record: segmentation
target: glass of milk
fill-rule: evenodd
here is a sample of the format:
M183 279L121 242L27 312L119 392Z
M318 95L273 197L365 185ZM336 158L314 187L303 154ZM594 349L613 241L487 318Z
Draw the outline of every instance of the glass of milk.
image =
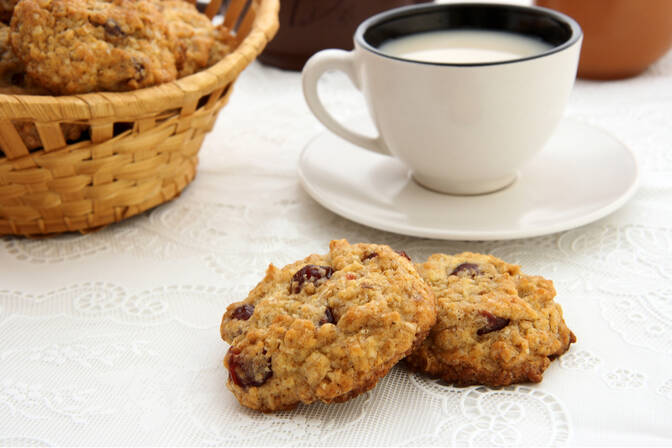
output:
M417 183L432 190L452 194L483 194L504 188L516 181L517 169L543 147L561 118L575 79L582 37L580 26L568 16L543 8L501 4L466 3L462 4L431 4L394 9L369 18L358 27L354 37L354 51L325 50L313 56L303 68L304 95L312 112L330 131L363 148L397 158L409 167ZM328 70L343 70L363 93L379 135L371 138L350 130L334 119L323 105L317 93L317 80Z

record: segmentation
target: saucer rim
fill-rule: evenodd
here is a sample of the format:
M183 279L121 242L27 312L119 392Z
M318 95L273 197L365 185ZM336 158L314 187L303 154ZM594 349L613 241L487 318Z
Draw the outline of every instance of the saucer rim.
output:
M636 156L629 146L625 144L610 132L598 126L570 117L564 117L560 123L570 122L594 129L608 137L621 146L623 153L631 159L633 169L631 182L627 189L607 205L592 212L558 224L530 229L475 231L451 230L441 230L420 226L411 226L395 225L395 221L380 222L361 215L350 213L347 208L327 200L307 181L303 166L306 155L312 148L314 142L325 135L331 133L327 129L323 130L309 140L305 145L298 158L297 172L301 186L315 201L328 210L353 222L376 229L401 235L425 238L461 241L483 241L508 240L530 238L557 233L583 226L605 217L622 207L637 191L640 181L640 166ZM440 194L426 188L416 182L409 171L407 175L423 192L436 194ZM504 191L510 188L518 181L518 177L514 182L500 191ZM477 198L483 195L459 196L463 198ZM349 142L343 140L343 144L356 146ZM364 147L359 149L367 151Z

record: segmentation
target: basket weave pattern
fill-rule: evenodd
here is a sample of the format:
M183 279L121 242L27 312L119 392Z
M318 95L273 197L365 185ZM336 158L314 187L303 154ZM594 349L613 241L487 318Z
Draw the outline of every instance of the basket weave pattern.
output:
M130 217L176 197L195 177L199 150L205 136L213 127L218 113L227 103L236 77L261 51L277 30L279 0L230 0L223 21L234 37L235 51L210 68L176 81L149 88L120 93L106 92L69 96L0 95L0 145L5 157L0 152L0 234L41 235L72 231L87 231ZM34 123L42 144L41 150L29 152L14 124ZM68 144L63 132L62 124L77 124L87 126L89 139ZM220 8L221 0L212 0L204 11L211 19Z

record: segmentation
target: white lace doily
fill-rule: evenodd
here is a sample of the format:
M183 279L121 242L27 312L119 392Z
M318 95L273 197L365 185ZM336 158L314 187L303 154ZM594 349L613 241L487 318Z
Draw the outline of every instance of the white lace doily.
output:
M593 224L558 234L533 239L480 243L434 241L389 234L349 222L321 208L301 190L295 173L298 154L308 140L323 129L309 112L302 98L299 75L253 64L240 77L231 100L204 145L197 178L178 200L97 233L34 240L8 237L0 239L0 446L85 445L453 445L457 446L599 444L672 445L672 57L671 53L637 79L609 82L578 81L566 114L607 130L633 149L641 165L642 183L636 195L623 209ZM325 252L330 239L343 237L353 241L383 242L407 251L416 261L434 252L487 251L554 280L568 325L577 334L578 342L546 371L543 383L498 389L449 387L398 366L371 391L345 404L300 406L294 411L266 415L242 408L224 386L228 375L221 362L228 346L219 339L218 324L227 304L240 299L258 282L269 262L282 265L316 252ZM327 75L323 88L328 101L343 119L361 113L362 101L342 75Z

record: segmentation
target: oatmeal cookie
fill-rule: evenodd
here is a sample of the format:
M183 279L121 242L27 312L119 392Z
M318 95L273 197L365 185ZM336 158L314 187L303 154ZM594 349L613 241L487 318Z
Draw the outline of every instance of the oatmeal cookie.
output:
M215 28L214 33L215 38L207 66L211 66L223 59L227 55L232 52L235 45L235 41L228 28L225 27L221 24Z
M10 27L0 22L0 93L11 94L19 94L42 95L47 94L47 91L29 80L26 76L24 64L15 54L10 44Z
M168 27L154 0L22 0L16 5L11 23L11 44L17 56L25 63L28 76L54 94L72 94L103 90L112 91L122 91L150 86L174 80L177 75L176 64Z
M208 66L211 52L215 43L215 28L209 18L198 11L194 5L183 0L157 0L157 6L161 11L166 21L170 38L174 46L173 52L179 77L190 75Z
M551 281L538 276L521 274L519 266L508 264L494 256L466 253L453 256L442 254L432 255L427 262L416 266L418 271L433 291L437 300L437 322L422 345L406 359L411 367L457 385L481 384L491 386L501 386L523 382L539 382L550 361L563 354L576 339L564 322L561 307L552 300L556 293Z
M15 84L13 81L17 76L23 74L25 70L25 67L23 63L15 54L10 44L10 28L3 23L0 23L0 80L3 86L9 86Z
M29 80L26 76L24 64L15 54L10 44L10 27L0 22L0 93L11 94L19 94L42 95L47 94L47 91Z
M343 402L368 390L398 361L420 344L435 321L435 301L430 288L423 282L410 261L387 246L370 244L350 244L344 240L331 241L329 253L325 255L313 255L280 269L270 265L263 280L253 289L246 300L231 304L222 318L221 337L231 345L223 362L230 372L227 385L242 405L258 410L269 411L293 408L297 403L327 402Z

